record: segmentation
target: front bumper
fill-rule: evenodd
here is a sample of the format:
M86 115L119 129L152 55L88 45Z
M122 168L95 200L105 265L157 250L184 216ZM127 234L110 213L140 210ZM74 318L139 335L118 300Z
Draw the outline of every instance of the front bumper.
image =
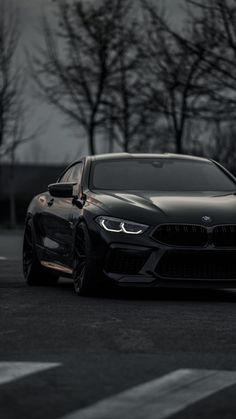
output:
M94 248L94 256L103 267L104 274L108 280L120 286L150 287L213 288L236 288L236 248L214 248L214 246L196 247L186 247L168 246L154 240L151 234L151 229L139 236L131 236L121 233L111 233L103 230L96 225L94 225L92 241Z

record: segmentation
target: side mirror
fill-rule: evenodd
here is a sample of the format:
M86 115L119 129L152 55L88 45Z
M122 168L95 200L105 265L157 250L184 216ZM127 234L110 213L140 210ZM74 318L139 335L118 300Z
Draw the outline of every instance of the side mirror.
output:
M73 200L73 205L75 205L78 209L82 209L85 203L85 201L81 199L75 198Z
M77 196L77 191L76 189L77 183L73 182L66 182L64 183L56 183L48 185L48 190L51 196L55 197L64 198L73 198Z

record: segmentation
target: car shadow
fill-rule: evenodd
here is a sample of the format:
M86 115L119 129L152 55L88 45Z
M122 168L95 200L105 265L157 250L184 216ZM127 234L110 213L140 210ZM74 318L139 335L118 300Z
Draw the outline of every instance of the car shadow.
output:
M93 298L121 300L160 301L192 301L225 302L236 302L236 290L230 289L202 289L196 288L192 289L184 288L142 288L126 287L122 288L118 287L108 287L89 297L78 297L81 298ZM61 278L56 287L64 292L74 293L72 280Z
M170 288L166 289L162 288L149 289L141 288L143 289L126 288L124 289L119 289L107 291L102 294L103 298L108 298L128 300L165 301L184 301L188 302L190 301L223 302L236 302L236 292L233 290L219 290L197 289L180 289Z

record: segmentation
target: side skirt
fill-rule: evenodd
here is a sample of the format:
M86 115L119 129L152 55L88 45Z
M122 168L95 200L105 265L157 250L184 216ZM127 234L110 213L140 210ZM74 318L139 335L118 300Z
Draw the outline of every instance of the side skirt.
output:
M53 271L61 272L63 274L71 276L73 275L73 270L60 264L52 262L48 262L48 261L41 260L40 262L42 266L43 266L48 269L55 270Z

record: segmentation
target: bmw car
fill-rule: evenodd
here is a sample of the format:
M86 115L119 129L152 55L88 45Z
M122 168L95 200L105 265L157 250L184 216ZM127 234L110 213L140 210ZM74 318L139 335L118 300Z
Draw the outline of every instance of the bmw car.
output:
M89 295L109 286L130 287L171 287L232 288L236 286L236 178L216 161L189 156L170 154L140 154L118 153L84 157L67 167L55 184L51 183L46 191L34 197L27 210L23 248L23 269L26 280L30 285L53 284L62 276L73 278L75 291L81 295Z

